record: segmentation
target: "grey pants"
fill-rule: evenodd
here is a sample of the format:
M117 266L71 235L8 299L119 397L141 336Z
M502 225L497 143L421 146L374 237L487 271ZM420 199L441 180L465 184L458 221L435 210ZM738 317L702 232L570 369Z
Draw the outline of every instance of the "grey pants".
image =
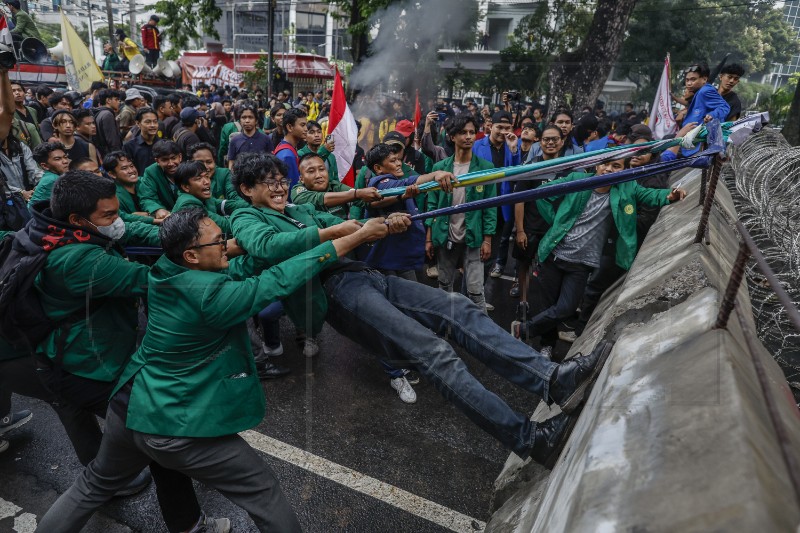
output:
M41 520L37 531L55 533L80 531L95 511L121 488L131 481L146 466L153 461L166 468L178 471L215 489L249 514L260 531L279 532L300 532L301 528L294 512L282 492L273 472L244 440L237 435L209 438L166 437L141 433L128 429L114 410L108 409L104 435L96 460L92 461L69 489L58 499Z
M439 287L449 292L453 292L453 284L456 270L460 261L463 257L464 278L468 297L486 313L484 289L484 268L483 263L480 259L480 248L468 248L464 243L453 245L451 250L447 250L445 246L437 248L438 277Z

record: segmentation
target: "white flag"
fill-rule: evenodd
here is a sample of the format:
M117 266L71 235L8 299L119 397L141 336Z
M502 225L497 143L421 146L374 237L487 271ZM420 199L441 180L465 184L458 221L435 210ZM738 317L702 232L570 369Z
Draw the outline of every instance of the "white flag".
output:
M670 58L668 53L665 62L664 67L657 91L654 104L653 104L649 121L649 126L655 139L661 139L666 135L675 133L678 128L672 109L670 79Z
M9 46L13 46L13 42L12 38L5 15L1 15L0 18L0 43Z

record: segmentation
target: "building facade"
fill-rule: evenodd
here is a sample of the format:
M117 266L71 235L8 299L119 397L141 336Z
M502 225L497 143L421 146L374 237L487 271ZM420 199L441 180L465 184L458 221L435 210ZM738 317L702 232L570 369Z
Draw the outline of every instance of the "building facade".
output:
M783 85L789 80L790 76L800 71L800 55L794 55L788 63L783 64L777 63L773 64L773 68L770 81L775 89ZM786 22L792 27L795 32L796 36L800 38L800 0L785 0L783 7L783 11Z

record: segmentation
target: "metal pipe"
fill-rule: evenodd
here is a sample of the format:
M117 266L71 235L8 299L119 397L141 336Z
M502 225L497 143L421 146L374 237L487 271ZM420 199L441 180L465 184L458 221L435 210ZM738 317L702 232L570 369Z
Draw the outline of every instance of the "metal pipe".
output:
M708 190L705 195L700 221L694 242L699 245L704 240L708 241L706 234L711 207L714 199L721 167L721 159L717 154L714 158L710 172Z

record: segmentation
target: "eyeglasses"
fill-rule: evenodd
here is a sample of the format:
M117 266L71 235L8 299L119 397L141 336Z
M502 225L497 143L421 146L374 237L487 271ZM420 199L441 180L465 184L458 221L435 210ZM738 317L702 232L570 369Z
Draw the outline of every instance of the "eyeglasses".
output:
M212 246L222 246L223 251L227 250L228 234L222 234L222 240L214 242L195 245L188 248L190 249L194 249Z
M540 140L542 144L557 144L560 140L561 142L561 137L544 137Z
M700 71L700 67L696 65L688 68L687 68L685 72L688 73L694 72L698 72Z
M268 186L266 187L271 191L276 192L280 189L288 189L289 185L289 181L285 179L277 180L271 180L261 180L256 183L261 184Z

